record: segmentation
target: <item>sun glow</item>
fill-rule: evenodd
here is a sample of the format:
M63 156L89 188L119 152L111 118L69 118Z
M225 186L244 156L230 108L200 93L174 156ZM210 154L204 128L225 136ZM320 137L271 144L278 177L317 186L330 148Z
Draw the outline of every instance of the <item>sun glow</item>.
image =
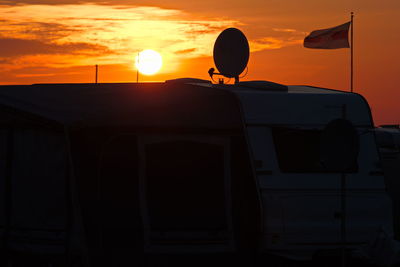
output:
M160 69L162 65L162 59L161 55L157 52L153 50L148 49L148 50L141 51L136 57L135 61L135 65L138 71L143 74L147 75L151 75L157 73Z

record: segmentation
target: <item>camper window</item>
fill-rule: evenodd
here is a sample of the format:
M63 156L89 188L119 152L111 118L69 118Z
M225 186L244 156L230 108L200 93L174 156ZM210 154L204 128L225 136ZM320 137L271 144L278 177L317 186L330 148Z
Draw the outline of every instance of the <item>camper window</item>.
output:
M378 131L376 131L376 136L378 144L381 148L397 149L396 148L396 144L394 138L390 132Z
M319 173L330 172L321 164L320 155L321 130L315 129L303 129L283 127L274 127L272 130L276 153L278 160L279 167L282 172L293 173L291 172L304 173ZM348 171L353 172L357 170L356 164Z

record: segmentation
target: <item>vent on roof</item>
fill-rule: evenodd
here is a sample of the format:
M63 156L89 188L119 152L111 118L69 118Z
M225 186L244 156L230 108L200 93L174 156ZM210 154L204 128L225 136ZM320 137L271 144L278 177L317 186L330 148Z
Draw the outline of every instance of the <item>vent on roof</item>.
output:
M262 90L277 91L287 92L288 91L288 87L284 85L268 81L247 81L245 82L239 82L238 85L242 87L246 87L249 88Z

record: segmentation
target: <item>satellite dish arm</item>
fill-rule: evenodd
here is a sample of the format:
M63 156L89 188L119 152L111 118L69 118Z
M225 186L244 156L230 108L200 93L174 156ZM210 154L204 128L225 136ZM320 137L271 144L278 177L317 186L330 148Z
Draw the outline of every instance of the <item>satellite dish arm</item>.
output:
M215 73L215 69L214 68L210 68L208 71L208 73L211 78L212 79L213 79L213 75L218 73Z
M224 76L223 74L215 72L215 69L214 68L210 68L208 71L208 73L212 80L212 81L216 82L215 81L213 78L214 75L219 75Z
M226 76L221 73L219 73L215 72L215 69L214 68L210 68L208 71L208 73L210 77L212 80L212 81L216 82L215 81L213 78L214 75L217 75ZM235 79L235 84L238 83L239 83L239 76L234 77ZM229 78L228 83L230 79L231 78Z

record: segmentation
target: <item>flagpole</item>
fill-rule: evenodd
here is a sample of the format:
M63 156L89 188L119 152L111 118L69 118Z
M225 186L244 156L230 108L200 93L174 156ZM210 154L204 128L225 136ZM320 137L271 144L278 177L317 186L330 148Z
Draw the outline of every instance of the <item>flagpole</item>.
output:
M350 82L350 89L352 93L353 91L353 71L354 67L353 60L353 43L354 45L353 38L353 33L354 29L353 25L354 21L353 23L354 12L351 12L351 48L351 57L350 61L351 66Z

